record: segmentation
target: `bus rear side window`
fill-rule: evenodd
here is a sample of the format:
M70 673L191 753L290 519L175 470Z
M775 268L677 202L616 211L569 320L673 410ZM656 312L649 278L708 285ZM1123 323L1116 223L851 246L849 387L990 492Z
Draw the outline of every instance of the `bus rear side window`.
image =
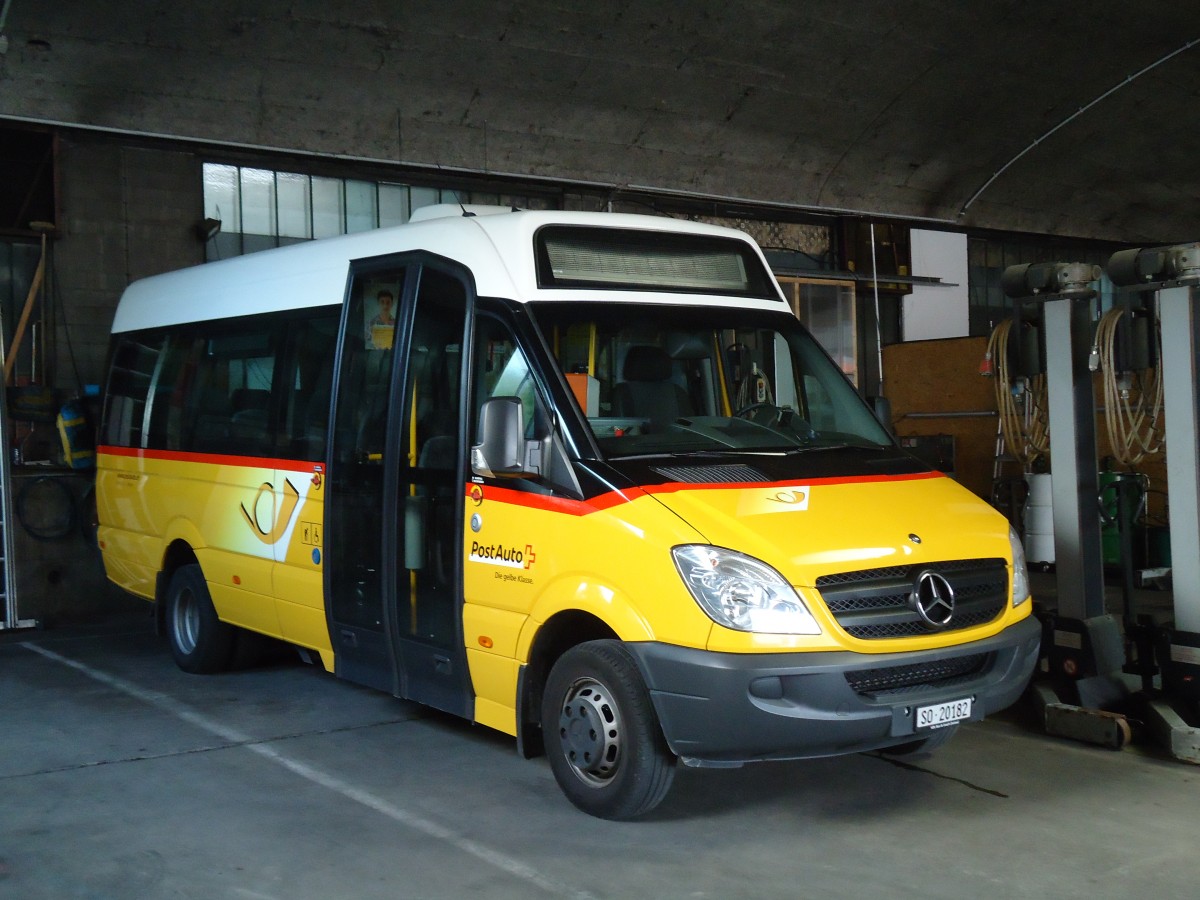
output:
M144 333L119 337L114 352L103 426L104 442L110 445L176 451L319 460L324 458L337 320L336 312L296 321L281 317L218 321L187 327L165 335Z
M186 387L183 393L183 416L187 425L182 434L181 450L263 456L272 455L274 442L271 437L271 396L276 344L268 327L261 326L252 330L215 335L190 343L183 368L186 373Z
M147 446L147 405L166 342L162 335L137 335L122 337L115 346L107 391L104 418L103 442L113 446L143 448Z

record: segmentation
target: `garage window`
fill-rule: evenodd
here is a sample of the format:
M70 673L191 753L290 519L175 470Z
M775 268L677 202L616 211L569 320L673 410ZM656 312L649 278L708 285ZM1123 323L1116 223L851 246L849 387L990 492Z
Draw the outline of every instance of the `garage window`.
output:
M439 203L476 203L508 205L523 208L545 208L545 202L539 198L403 184L394 182L333 177L215 163L203 163L203 186L205 217L221 222L220 231L206 243L206 259L210 261L307 240L334 236L407 223L413 210Z

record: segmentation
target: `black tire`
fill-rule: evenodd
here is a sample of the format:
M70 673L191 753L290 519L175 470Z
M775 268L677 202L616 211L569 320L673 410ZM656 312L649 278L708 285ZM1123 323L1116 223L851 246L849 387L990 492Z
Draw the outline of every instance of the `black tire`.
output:
M43 475L24 482L16 496L15 513L27 533L39 541L51 541L60 539L74 532L77 526L77 512L72 491L62 478Z
M956 724L934 730L926 737L882 750L886 755L900 756L927 755L946 744L954 735L960 727Z
M580 809L594 816L614 820L634 819L656 807L666 795L674 777L676 759L665 742L647 690L632 657L618 640L602 640L581 644L568 650L553 666L546 684L541 709L545 748L554 776L567 798Z
M233 652L236 632L234 628L218 619L199 564L181 566L171 578L165 599L165 627L171 651L178 666L187 673L210 674L228 669Z

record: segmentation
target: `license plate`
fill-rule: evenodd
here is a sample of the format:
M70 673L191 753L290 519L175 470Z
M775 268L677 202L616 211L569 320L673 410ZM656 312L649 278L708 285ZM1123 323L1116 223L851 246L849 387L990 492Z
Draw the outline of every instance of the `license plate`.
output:
M972 703L971 697L947 702L917 707L915 725L917 729L932 729L951 725L970 718Z

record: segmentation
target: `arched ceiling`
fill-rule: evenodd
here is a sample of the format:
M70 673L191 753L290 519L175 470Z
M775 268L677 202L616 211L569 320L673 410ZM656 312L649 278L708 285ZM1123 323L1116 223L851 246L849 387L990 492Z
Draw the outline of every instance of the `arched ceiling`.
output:
M1200 20L1188 3L1094 0L1087 3L953 0L739 0L614 0L607 2L446 0L436 3L317 0L282 2L9 2L0 66L0 116L490 173L541 177L941 221L949 225L1009 229L1137 242L1198 239L1200 52Z

